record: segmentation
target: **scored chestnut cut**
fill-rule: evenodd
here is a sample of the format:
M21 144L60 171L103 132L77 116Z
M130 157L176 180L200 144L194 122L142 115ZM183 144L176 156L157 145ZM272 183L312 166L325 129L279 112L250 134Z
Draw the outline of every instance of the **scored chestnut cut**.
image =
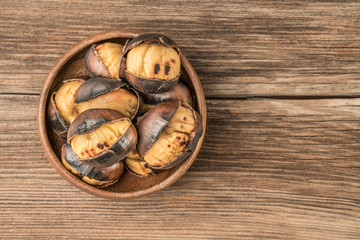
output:
M67 131L70 124L75 118L78 114L76 110L74 110L74 103L75 95L78 89L85 81L82 79L70 79L65 81L58 91L54 92L51 94L49 103L47 107L47 115L50 121L51 126L58 135L63 138L66 138Z
M123 162L118 162L108 167L102 168L95 168L83 163L79 160L77 156L74 152L70 144L65 143L62 147L62 162L65 167L71 172L82 179L85 182L89 184L94 185L101 187L105 187L110 185L116 182L123 173L124 171L124 166Z
M85 67L88 72L91 76L98 76L108 78L119 79L119 69L123 46L121 44L109 42L98 44L93 44L88 51L85 60Z
M77 108L77 112L80 113L88 109L95 108L106 108L116 110L118 111L128 118L133 119L137 113L140 107L141 103L141 99L138 93L132 89L128 87L126 83L116 80L99 77L93 77L88 80L79 87L76 93L74 101L76 105L74 106Z
M202 134L203 129L201 116L187 104L179 101L171 101L158 104L142 117L138 122L139 138L137 148L138 152L142 159L146 161L152 169L168 169L178 164L191 154Z
M144 93L162 93L168 91L175 85L179 78L181 72L180 51L175 42L166 36L158 34L143 34L136 37L129 41L125 44L120 65L119 76L122 77L126 77L127 81L136 89Z
M78 116L72 123L69 128L67 136L67 141L71 146L80 161L94 167L102 168L110 166L123 159L137 143L138 136L135 128L130 119L123 116L120 112L110 109L89 109L78 115Z
M130 173L136 176L143 177L149 176L151 175L155 175L155 173L153 169L143 160L141 158L137 152L136 147L134 147L131 152L127 155L124 161L125 163L126 168L128 169Z
M142 113L145 113L153 107L158 104L167 101L180 101L188 104L193 107L193 98L191 94L189 89L183 82L179 81L180 82L176 83L174 87L168 91L163 93L153 94L147 94L143 93L142 96L144 100L143 109Z

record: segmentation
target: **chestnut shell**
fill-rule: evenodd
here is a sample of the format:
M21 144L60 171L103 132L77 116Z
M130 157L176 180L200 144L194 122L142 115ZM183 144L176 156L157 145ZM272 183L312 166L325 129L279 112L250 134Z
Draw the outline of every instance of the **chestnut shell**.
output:
M179 81L168 91L163 93L151 94L142 93L142 96L146 104L155 105L167 101L180 101L192 105L193 101L193 97L190 92L189 88L183 83L183 82Z
M127 41L124 48L123 53L126 52L142 43L154 43L161 44L165 46L174 48L179 52L178 46L177 45L173 40L168 37L161 34L153 33L148 33L146 34L142 34L138 36Z
M138 154L143 157L157 139L161 133L165 128L175 113L180 103L173 101L169 101L158 105L145 114L145 115L138 119L139 120L138 124L139 136L137 147Z
M62 150L62 157L69 165L83 176L87 176L89 178L94 179L101 182L105 183L98 187L105 187L115 183L122 174L124 170L123 162L118 162L113 165L109 167L101 168L95 168L81 162L77 157L70 144L66 143L62 147L61 152Z
M202 134L203 130L202 119L199 113L198 113L186 103L182 103L179 101L167 101L159 104L153 108L140 119L138 124L139 136L137 147L138 152L142 159L143 159L146 153L151 147L159 137L168 124L180 105L192 110L196 123L195 131L190 134L190 138L184 152L174 159L168 163L164 165L160 166L152 166L149 164L153 169L168 169L180 163L190 155L192 151L195 147Z
M47 106L47 114L49 121L50 119L50 124L53 129L57 135L64 139L66 139L67 133L70 123L67 122L61 115L59 111L56 106L55 100L55 96L57 92L58 91L56 91L51 94L49 103ZM85 80L83 80L87 77L79 77L81 78L72 79L64 81L63 84L64 84L70 81L80 81L85 82Z
M56 92L55 92L51 94L50 101L47 107L47 115L50 121L50 124L56 134L62 138L66 139L67 132L69 125L61 115L57 108L54 100Z
M75 95L75 99L74 102L77 103L85 102L107 93L123 87L127 84L123 82L118 80L114 80L106 78L100 77L92 77L79 87L78 90Z
M79 160L93 167L101 168L110 166L123 159L131 150L135 146L137 142L138 138L137 132L134 125L131 123L130 125L123 135L109 148L101 152L99 155ZM67 141L70 145L71 140L75 135L89 133L100 126L105 123L110 123L120 119L125 118L121 113L115 110L109 109L89 109L78 115L72 123L69 128L67 136Z
M176 43L171 39L163 35L159 34L155 34L149 33L151 34L143 34L136 37L132 39L127 41L125 45L123 50L123 54L121 58L119 72L119 76L123 78L125 77L127 80L134 88L143 93L148 93L152 94L165 92L171 89L178 81L181 73L175 78L170 80L152 79L143 78L135 75L126 70L126 58L127 54L130 50L143 43L147 43L152 44L152 43L164 45L164 46L174 48L180 55L180 51Z
M96 76L98 76L106 78L113 78L109 72L106 67L101 60L100 56L98 54L96 49L95 48L100 44L93 44L88 51L85 57L85 67L89 75L93 77Z
M89 79L79 87L76 93L74 102L77 103L85 102L95 98L102 95L118 89L123 88L129 91L135 95L138 101L135 113L129 119L133 119L138 113L142 106L142 99L139 95L138 92L133 89L128 87L128 85L124 82L117 80L100 77L93 77Z

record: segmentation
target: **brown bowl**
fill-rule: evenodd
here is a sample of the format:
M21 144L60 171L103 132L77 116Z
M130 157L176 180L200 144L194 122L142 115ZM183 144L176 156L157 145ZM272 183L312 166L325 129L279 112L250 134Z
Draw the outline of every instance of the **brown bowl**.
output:
M87 75L84 65L84 61L85 55L90 46L94 43L105 41L117 42L123 44L130 38L136 37L140 33L119 30L119 31L104 32L84 40L77 44L66 52L58 61L52 69L44 83L40 96L38 112L38 128L41 143L47 157L54 168L58 172L68 181L80 189L91 194L105 198L116 199L122 199L133 198L152 193L168 187L183 175L188 169L194 161L201 147L203 141L206 125L206 106L205 99L201 84L196 73L186 58L181 53L182 70L181 79L187 83L196 99L195 102L195 108L202 116L204 131L192 154L180 164L173 168L163 171L157 175L144 178L137 177L126 171L120 178L118 182L108 187L101 189L87 184L69 172L61 163L61 146L66 142L58 137L52 129L49 122L45 114L51 93L58 88L63 80L81 76Z

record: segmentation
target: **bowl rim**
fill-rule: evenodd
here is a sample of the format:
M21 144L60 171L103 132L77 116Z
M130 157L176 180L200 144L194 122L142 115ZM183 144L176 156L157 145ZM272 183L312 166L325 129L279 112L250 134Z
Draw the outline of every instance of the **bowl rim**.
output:
M194 69L184 55L180 53L180 57L182 66L188 74L191 82L193 86L196 97L199 113L202 117L203 125L203 133L191 155L180 165L176 171L162 181L149 188L131 192L113 192L94 187L82 181L69 172L62 164L54 152L47 135L45 118L47 101L51 84L64 65L75 55L85 48L94 43L110 39L121 38L132 38L144 33L124 30L114 30L100 33L89 37L79 42L72 47L62 56L57 61L50 71L43 85L40 96L38 106L37 120L38 124L38 132L41 144L46 156L53 167L59 174L69 182L81 190L96 196L105 198L118 200L135 198L153 193L166 188L179 179L189 168L195 160L202 145L206 128L206 121L207 117L205 97L200 81Z

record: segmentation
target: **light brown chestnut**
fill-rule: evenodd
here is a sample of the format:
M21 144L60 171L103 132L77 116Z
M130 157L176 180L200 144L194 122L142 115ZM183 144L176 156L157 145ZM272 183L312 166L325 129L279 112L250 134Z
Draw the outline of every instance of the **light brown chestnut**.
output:
M121 161L114 164L108 167L102 168L95 168L83 163L79 160L77 156L72 149L71 145L66 143L62 147L62 162L65 167L71 172L82 179L86 183L100 187L105 187L110 185L116 182L123 173L124 171L124 163Z
M70 79L65 81L58 91L51 93L50 100L47 106L47 115L50 121L51 126L58 135L63 138L66 138L67 131L70 124L75 118L78 114L76 110L74 110L74 103L75 95L78 89L85 81L82 79Z
M123 116L120 112L110 109L89 109L78 115L78 116L72 123L69 128L67 136L67 141L71 146L80 161L90 166L99 168L111 166L125 157L137 143L138 136L135 128L130 119Z
M137 113L141 105L141 99L138 93L132 89L128 87L126 83L116 80L106 78L98 77L93 77L88 80L79 87L76 93L74 101L76 110L76 112L80 113L88 109L97 108L105 108L112 109L118 111L128 118L133 119Z
M119 69L123 46L121 44L109 42L98 44L93 44L89 49L85 58L85 67L88 72L92 77L96 76L108 78L119 79Z
M140 157L148 163L151 168L156 169L168 169L178 164L186 158L192 152L201 136L203 130L201 116L187 104L179 101L170 101L158 104L142 117L139 120L138 126L139 136L137 148Z
M132 150L126 157L124 161L126 167L130 173L136 176L143 177L149 176L151 175L155 175L154 169L151 168L145 161L141 159L137 152L136 147L132 149Z
M120 65L120 69L119 73L120 77L125 77L130 84L139 91L145 93L162 93L168 91L175 85L179 78L181 71L181 65L179 53L180 53L179 49L175 42L166 36L158 34L143 34L136 37L129 41L125 44L123 53Z

